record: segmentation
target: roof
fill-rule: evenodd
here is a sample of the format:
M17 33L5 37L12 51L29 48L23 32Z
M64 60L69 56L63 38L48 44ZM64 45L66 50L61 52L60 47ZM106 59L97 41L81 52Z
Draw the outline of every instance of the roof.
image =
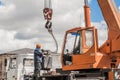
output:
M4 53L1 54L8 54L6 55L11 54L33 54L34 53L34 49L27 48L24 48L20 49L17 50L11 51Z
M9 55L22 54L33 54L34 53L34 49L26 48L21 48L23 49L13 50L15 51L10 51L5 53L1 53L0 55ZM60 56L60 53L51 53L52 57L53 55L56 56Z

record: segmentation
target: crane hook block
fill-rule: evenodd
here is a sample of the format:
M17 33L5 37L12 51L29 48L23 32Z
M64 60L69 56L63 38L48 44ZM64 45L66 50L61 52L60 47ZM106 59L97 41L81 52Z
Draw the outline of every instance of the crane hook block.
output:
M48 21L47 21L45 25L45 28L49 29L47 30L51 29L52 25L52 22Z
M52 13L53 13L52 9L48 8L44 8L43 12L45 20L51 20L52 18Z

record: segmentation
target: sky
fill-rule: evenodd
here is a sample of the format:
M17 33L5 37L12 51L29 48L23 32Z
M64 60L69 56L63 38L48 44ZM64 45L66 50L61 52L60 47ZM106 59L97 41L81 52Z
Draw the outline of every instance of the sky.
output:
M92 21L93 22L98 22L104 19L103 18L103 17L100 9L98 4L97 0L91 0L91 2L89 4L91 8L91 15L92 19L91 17ZM120 8L120 1L118 0L112 0L116 2L115 3L119 10Z
M0 0L0 46L0 53L3 53L8 51L12 51L17 49L26 48L30 48L34 49L36 44L37 43L41 43L43 49L48 49L52 51L56 50L55 49L55 45L53 40L50 35L47 31L44 26L46 21L44 19L42 11L44 7L44 0ZM53 16L52 20L53 26L53 32L58 42L59 48L59 52L61 52L61 48L62 48L65 31L72 28L77 27L84 26L84 17L83 10L84 0L52 0ZM100 9L98 5L97 0L89 0L89 4L91 8L91 17L92 25L93 25L98 29L98 33L101 32L102 32L102 34L98 34L99 36L99 44L102 44L107 38L107 26L102 16ZM119 0L115 0L116 3L119 10L120 10L120 2Z

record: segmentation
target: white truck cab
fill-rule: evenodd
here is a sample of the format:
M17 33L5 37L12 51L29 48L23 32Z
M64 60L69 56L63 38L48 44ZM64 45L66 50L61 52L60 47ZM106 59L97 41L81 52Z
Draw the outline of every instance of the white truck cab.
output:
M17 54L19 55L15 55L11 57L8 64L9 64L8 67L7 72L6 70L7 74L7 80L24 80L24 75L28 75L33 74L34 70L33 72L34 68L34 65L33 54Z
M2 54L0 54L0 80L28 80L28 76L32 76L34 73L34 50L32 49L26 48L22 48L24 49L17 50ZM50 55L44 55L44 69L49 69L54 71L57 68L61 68L60 59L60 54L56 54L50 53ZM41 76L45 71L46 74L46 71L42 70L40 72Z
M34 71L34 50L32 49L24 48L26 49L22 49L15 51L2 54L0 54L0 80L25 80L24 77L24 75L32 75Z

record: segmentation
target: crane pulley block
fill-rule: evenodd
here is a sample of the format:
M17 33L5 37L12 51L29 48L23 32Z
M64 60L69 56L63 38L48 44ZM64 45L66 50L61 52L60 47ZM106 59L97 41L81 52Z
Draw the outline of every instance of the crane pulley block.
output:
M53 10L49 8L44 8L43 12L45 20L51 20L52 18L52 16Z

